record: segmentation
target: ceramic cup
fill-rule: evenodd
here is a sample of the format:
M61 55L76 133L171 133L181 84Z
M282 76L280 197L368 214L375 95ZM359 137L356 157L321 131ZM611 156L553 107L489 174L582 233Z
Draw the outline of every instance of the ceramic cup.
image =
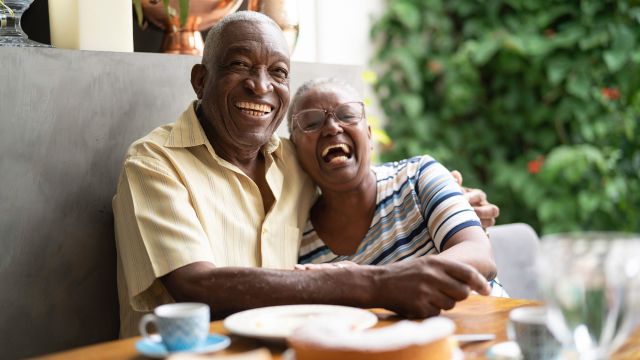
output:
M154 323L161 338L161 341L169 351L184 351L194 349L204 344L209 333L210 311L208 304L199 303L176 303L159 306L155 308L154 313L145 315L141 320L139 324L139 330L142 336L147 338L152 341L156 341L155 337L151 337L147 331L147 327L149 323Z
M547 316L545 307L537 306L528 306L514 309L509 313L509 321L507 331L509 339L518 343L524 360L546 360L555 359L561 351L561 345L555 338L549 330L547 326Z

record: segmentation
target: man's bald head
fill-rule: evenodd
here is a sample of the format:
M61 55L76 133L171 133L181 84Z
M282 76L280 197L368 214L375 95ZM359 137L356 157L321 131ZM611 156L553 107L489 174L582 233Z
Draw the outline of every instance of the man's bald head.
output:
M252 11L239 11L226 16L213 27L208 32L205 42L205 46L203 51L202 64L206 65L212 63L220 48L222 41L221 35L226 27L237 22L242 22L244 21L256 23L268 24L274 26L280 33L281 30L277 23L269 17L261 13Z

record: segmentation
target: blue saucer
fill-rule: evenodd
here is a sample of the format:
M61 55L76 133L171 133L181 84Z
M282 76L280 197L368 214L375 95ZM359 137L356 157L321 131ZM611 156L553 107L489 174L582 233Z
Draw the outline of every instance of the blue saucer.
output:
M177 352L170 352L160 340L159 335L152 335L152 339L144 338L136 342L135 348L138 352L148 357L155 358L164 358L172 354L179 353ZM196 348L189 350L179 352L190 353L196 353L194 354L212 352L222 350L230 345L230 340L227 336L216 334L209 334L204 344Z

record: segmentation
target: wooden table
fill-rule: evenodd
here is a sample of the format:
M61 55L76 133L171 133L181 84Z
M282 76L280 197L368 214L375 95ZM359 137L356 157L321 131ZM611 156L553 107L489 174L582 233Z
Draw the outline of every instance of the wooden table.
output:
M472 343L461 346L465 356L465 360L486 359L485 352L494 343L506 341L506 327L509 311L517 307L528 305L539 305L535 301L477 296L472 296L466 300L457 304L455 308L443 314L455 322L457 329L456 334L475 333L491 333L496 334L496 340L489 342ZM140 338L136 337L97 344L44 356L40 359L57 359L74 360L97 359L145 359L136 352L134 345ZM230 354L239 353L263 347L267 347L272 352L274 360L281 360L281 354L285 349L284 345L276 345L242 337L230 335L232 341L231 346L218 354ZM636 331L630 339L616 354L612 359L619 360L640 359L640 331ZM388 311L377 309L373 311L381 318L377 326L386 326L401 319ZM217 333L228 334L221 321L211 322L211 331Z

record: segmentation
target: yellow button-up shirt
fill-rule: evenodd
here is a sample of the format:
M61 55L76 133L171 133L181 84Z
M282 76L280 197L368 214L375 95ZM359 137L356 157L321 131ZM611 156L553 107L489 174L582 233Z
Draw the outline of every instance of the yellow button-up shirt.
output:
M143 138L133 143L126 154L122 172L113 202L118 260L118 284L121 323L120 332L122 337L136 335L139 318L157 305L174 301L158 278L183 266L200 261L208 261L219 267L236 266L290 269L296 264L301 235L309 210L315 199L314 185L298 164L293 146L289 140L274 137L262 149L266 163L266 180L275 198L272 208L265 214L259 189L256 184L237 167L216 155L201 126L191 104L175 123L159 127Z

